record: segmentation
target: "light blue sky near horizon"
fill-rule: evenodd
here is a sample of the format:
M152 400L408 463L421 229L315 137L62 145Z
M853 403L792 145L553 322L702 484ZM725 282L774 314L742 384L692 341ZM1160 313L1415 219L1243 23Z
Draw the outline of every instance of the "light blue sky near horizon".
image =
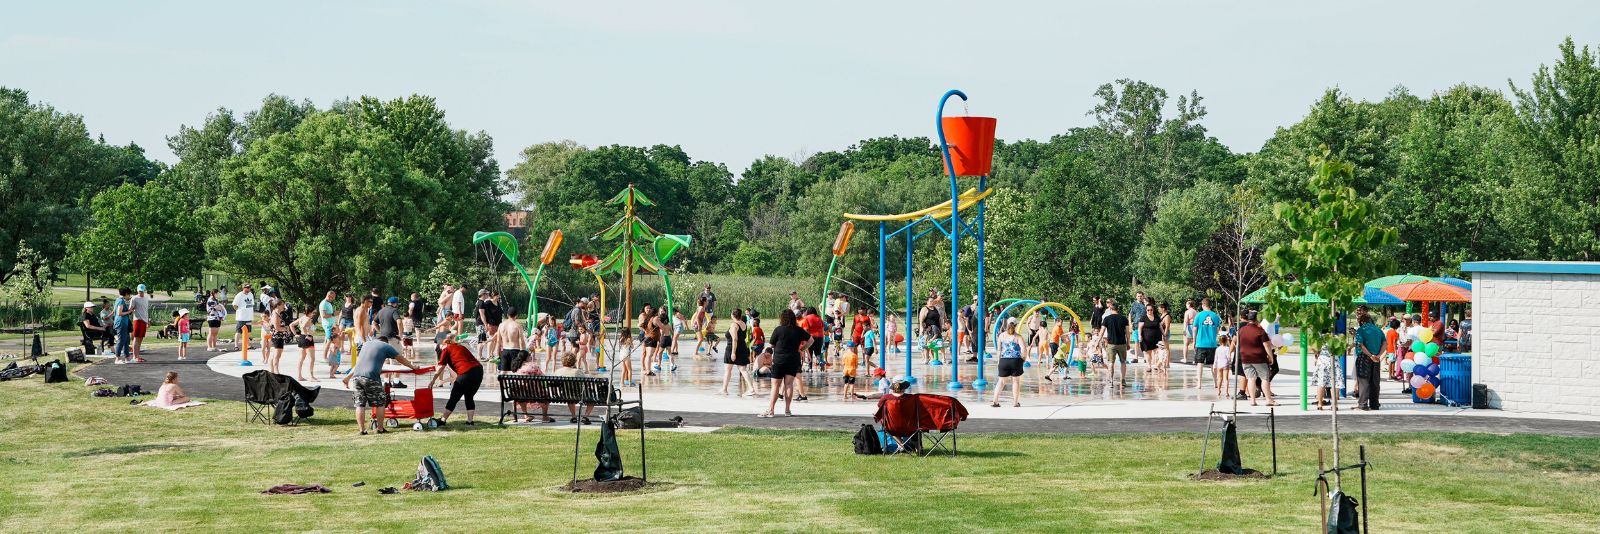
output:
M1096 86L1120 78L1142 79L1177 95L1196 89L1210 112L1203 122L1214 136L1237 152L1253 152L1280 127L1298 121L1326 88L1338 87L1358 99L1380 99L1398 85L1423 96L1462 82L1506 90L1508 79L1524 85L1540 64L1554 63L1561 39L1600 46L1600 2L1263 2L836 2L660 2L374 1L318 2L11 2L0 14L0 85L26 89L34 99L83 116L90 130L117 144L136 142L157 160L175 162L164 137L224 106L242 114L272 92L326 106L338 99L368 95L389 99L417 93L437 97L453 127L491 134L502 170L514 165L523 146L568 138L587 146L680 144L692 158L726 163L735 174L763 155L799 157L882 135L932 136L933 107L944 89L961 88L971 95L970 112L999 117L998 137L1043 139L1089 123Z

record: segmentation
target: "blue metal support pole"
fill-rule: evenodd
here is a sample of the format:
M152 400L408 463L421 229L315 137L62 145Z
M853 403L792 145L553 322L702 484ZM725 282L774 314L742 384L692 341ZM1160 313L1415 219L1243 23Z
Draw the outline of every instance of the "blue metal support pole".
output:
M906 238L905 277L905 303L906 307L905 344L906 365L905 370L905 380L914 385L917 381L912 371L913 360L912 355L912 350L913 337L911 327L915 319L912 313L913 290L912 258L914 238L908 234Z
M984 389L988 384L984 372L985 354L985 303L985 200L980 200L976 207L976 230L974 236L976 238L977 268L976 302L974 308L974 323L977 327L974 333L974 354L977 363L976 378L971 385L976 389ZM987 175L981 177L978 191L980 195L986 190Z
M876 349L879 353L880 362L879 369L886 369L886 361L887 349L894 341L887 338L885 322L887 315L886 292L886 222L880 220L879 235L879 252L878 309L879 313L877 326L879 334L879 341Z
M960 202L957 178L952 162L942 123L944 105L950 97L957 96L964 101L968 98L962 91L953 89L946 92L940 99L935 120L940 145L946 169L950 179L951 193L950 237L951 253L951 291L949 296L950 316L951 322L949 352L951 356L951 380L948 386L952 391L963 387L958 374L959 359L960 322L958 318L959 308L959 241L961 237L959 215Z

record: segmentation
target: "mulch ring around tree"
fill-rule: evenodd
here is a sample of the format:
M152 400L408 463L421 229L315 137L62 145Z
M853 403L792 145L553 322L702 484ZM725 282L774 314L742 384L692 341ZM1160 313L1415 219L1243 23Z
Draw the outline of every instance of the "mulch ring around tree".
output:
M559 489L566 492L577 493L621 493L642 491L655 489L665 484L654 482L648 482L636 477L628 476L614 481L599 481L591 479L582 479L562 485Z
M1198 475L1189 475L1190 479L1204 481L1221 481L1241 479L1265 479L1269 477L1261 472L1253 469L1245 468L1241 474L1234 474L1224 473L1214 469L1208 469L1203 471Z

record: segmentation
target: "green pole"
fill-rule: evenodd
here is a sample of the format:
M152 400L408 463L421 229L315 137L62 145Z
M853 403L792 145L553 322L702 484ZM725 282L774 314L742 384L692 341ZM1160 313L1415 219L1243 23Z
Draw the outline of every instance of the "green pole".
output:
M1308 346L1306 333L1302 328L1300 339L1300 372L1301 406L1303 411L1309 410L1308 397L1309 388L1308 375L1309 370L1308 363Z
M838 255L834 255L830 263L830 266L826 276L822 294L820 310L823 316L827 316L828 312L828 305L827 296L831 283L831 279L834 273L839 257Z
M671 281L666 269L664 265L663 265L659 272L660 276L663 278L666 297L666 307L669 311L674 309L674 301Z
M535 322L538 314L536 288L546 264L541 263L536 272L532 280L527 284L530 291L530 296L526 314L524 315L527 326L527 331L526 336L530 338L533 334L536 326ZM524 271L525 282L526 280L526 275Z

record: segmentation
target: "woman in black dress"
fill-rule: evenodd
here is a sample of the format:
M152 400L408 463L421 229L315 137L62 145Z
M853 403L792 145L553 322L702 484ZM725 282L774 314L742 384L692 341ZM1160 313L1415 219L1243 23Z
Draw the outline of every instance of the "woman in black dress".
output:
M743 396L751 392L751 385L746 378L746 369L750 362L751 355L747 335L748 329L746 325L743 310L735 308L731 313L730 317L731 321L727 331L729 342L725 351L724 359L725 369L722 394L727 395L730 379L736 372L744 385Z
M794 398L793 392L797 376L801 371L803 353L812 341L811 336L797 325L797 320L793 310L785 309L779 315L779 325L768 337L768 343L773 349L772 377L774 384L769 400L769 409L758 417L773 417L778 396L783 395L785 400L785 416L792 415L791 409Z
M1139 334L1139 348L1145 356L1145 360L1148 365L1146 372L1154 371L1159 369L1159 365L1156 361L1156 355L1162 341L1163 331L1162 325L1157 316L1157 310L1155 306L1145 306L1145 316L1141 324Z

